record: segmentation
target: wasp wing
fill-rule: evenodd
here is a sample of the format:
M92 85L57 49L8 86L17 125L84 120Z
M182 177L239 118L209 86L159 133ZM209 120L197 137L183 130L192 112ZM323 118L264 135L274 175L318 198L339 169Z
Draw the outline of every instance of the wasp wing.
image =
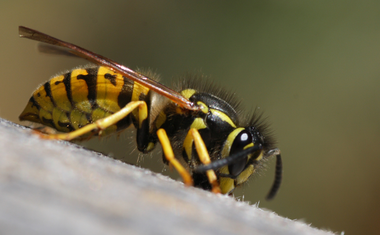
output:
M50 55L60 55L72 57L80 58L82 58L77 55L73 54L71 50L56 46L44 43L39 43L37 47L39 52Z
M19 26L19 34L21 38L26 38L69 49L69 52L75 55L86 59L93 63L103 66L105 66L114 71L121 74L126 77L145 86L159 94L171 100L176 103L180 106L186 109L195 111L200 109L199 107L184 97L179 93L161 84L114 61L103 56L97 54L75 45L61 40L40 32L23 26Z

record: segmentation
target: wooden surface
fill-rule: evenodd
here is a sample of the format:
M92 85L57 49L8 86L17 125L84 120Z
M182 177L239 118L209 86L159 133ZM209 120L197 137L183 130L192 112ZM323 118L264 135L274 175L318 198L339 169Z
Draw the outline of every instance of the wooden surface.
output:
M67 142L43 140L31 134L29 130L4 120L0 120L0 234L166 234L184 235L190 234L332 234L332 233L312 228L301 222L290 220L248 204L236 201L231 197L209 193L192 187L184 187L182 183L158 174L123 163Z

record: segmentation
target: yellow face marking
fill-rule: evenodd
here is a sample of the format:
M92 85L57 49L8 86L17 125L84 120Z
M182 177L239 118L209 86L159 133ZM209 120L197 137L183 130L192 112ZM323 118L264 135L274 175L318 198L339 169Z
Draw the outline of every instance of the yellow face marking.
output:
M218 110L212 109L210 109L210 110L212 114L217 116L224 121L228 123L233 127L236 128L236 126L230 118L231 117L229 117L224 113Z
M238 128L231 132L228 136L222 151L222 158L229 156L231 147L233 142L238 134L245 129L243 128ZM226 177L221 177L220 179L220 183L222 191L223 194L231 192L235 187L234 179L233 179ZM253 165L249 165L244 171L240 173L236 179L236 185L242 184L244 182L254 173L254 167ZM220 173L225 174L229 174L228 166L225 166L221 168ZM255 146L253 145L255 144L251 143L246 145L243 149L245 149ZM262 152L257 159L259 161L262 157ZM252 155L252 154L248 156L247 162Z
M262 150L260 154L256 159L256 161L259 161L263 159L263 153Z
M88 72L84 69L76 69L71 72L71 84L72 98L75 105L79 110L84 112L87 113L91 113L92 111L91 105L88 99L87 98L89 92L89 88L86 83L84 79L78 79L79 74L80 75L88 75Z
M250 147L253 147L254 145L255 144L251 143L247 145L243 148L244 150Z
M240 173L236 179L236 185L242 184L243 183L248 180L249 177L253 174L255 170L253 165L249 165L244 171Z
M99 67L98 71L97 84L97 99L96 101L98 105L104 109L113 113L118 111L124 107L119 107L118 101L118 97L123 88L124 81L121 75L110 70L105 67ZM110 78L112 75L112 79Z
M63 82L64 76L62 75L55 77L50 80L51 93L57 107L67 112L69 112L72 110L72 106L67 96L66 88L64 83Z
M230 178L226 177L220 177L220 183L221 193L224 194L231 192L235 187L234 180ZM220 169L220 173L225 174L229 174L228 167L229 166L225 166Z
M181 95L185 97L186 99L190 99L191 96L195 93L196 93L196 90L192 89L186 89L182 91L181 90Z
M229 134L225 143L222 150L222 158L229 156L231 147L236 137L240 132L244 130L244 128L237 128Z

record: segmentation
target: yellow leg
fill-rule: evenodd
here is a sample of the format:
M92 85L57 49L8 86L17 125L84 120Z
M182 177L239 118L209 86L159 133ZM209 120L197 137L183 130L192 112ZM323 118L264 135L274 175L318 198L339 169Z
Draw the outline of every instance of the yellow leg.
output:
M191 176L189 173L181 164L175 157L169 140L165 130L164 129L160 129L157 131L157 135L162 147L165 157L174 168L176 169L183 179L184 184L188 186L192 186L193 185L193 181Z
M192 127L189 131L188 136L191 135L193 140L194 140L195 147L201 162L206 165L211 163L211 162L208 151L202 138L198 130ZM208 170L206 173L210 183L212 187L212 192L215 193L221 193L221 190L215 173L214 170Z
M119 111L105 118L100 119L77 130L67 133L58 134L46 135L39 133L42 138L48 139L52 139L71 140L93 131L97 131L100 132L105 129L115 124L124 118L134 110L134 109L139 108L139 120L140 124L146 117L147 111L147 104L143 101L132 101Z

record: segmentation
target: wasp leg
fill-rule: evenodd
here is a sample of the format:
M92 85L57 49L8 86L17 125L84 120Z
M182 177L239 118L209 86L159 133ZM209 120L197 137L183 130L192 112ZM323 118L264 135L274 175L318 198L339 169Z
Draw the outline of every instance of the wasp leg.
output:
M169 140L165 130L161 128L157 131L157 135L162 147L165 157L168 161L177 171L181 176L183 179L184 184L188 186L192 186L193 185L193 181L191 176L187 170L183 167L179 161L175 158L172 147Z
M151 94L150 91L145 99L146 107L147 108L137 110L133 112L132 111L132 116L136 118L133 119L137 119L137 123L135 120L134 124L137 129L136 137L137 147L140 152L145 153L149 152L150 151L154 148L156 141L154 138L152 140L150 133L150 106ZM132 100L136 93L137 99L140 94L139 90L147 88L139 88L140 85L136 83L135 86L132 97Z
M143 120L147 119L147 104L143 101L132 101L123 108L117 112L105 118L100 119L77 130L68 133L45 135L41 133L37 133L43 138L48 139L56 139L65 140L69 141L88 133L96 131L99 132L115 124L128 115L137 108L139 108L139 124L143 122Z
M208 151L204 142L198 130L194 128L191 128L188 133L185 139L186 145L190 147L190 149L193 143L195 144L195 148L198 154L200 161L205 165L210 164L211 162ZM221 193L221 190L215 173L214 170L208 170L206 173L209 180L210 185L212 186L212 190L210 190L214 193Z

